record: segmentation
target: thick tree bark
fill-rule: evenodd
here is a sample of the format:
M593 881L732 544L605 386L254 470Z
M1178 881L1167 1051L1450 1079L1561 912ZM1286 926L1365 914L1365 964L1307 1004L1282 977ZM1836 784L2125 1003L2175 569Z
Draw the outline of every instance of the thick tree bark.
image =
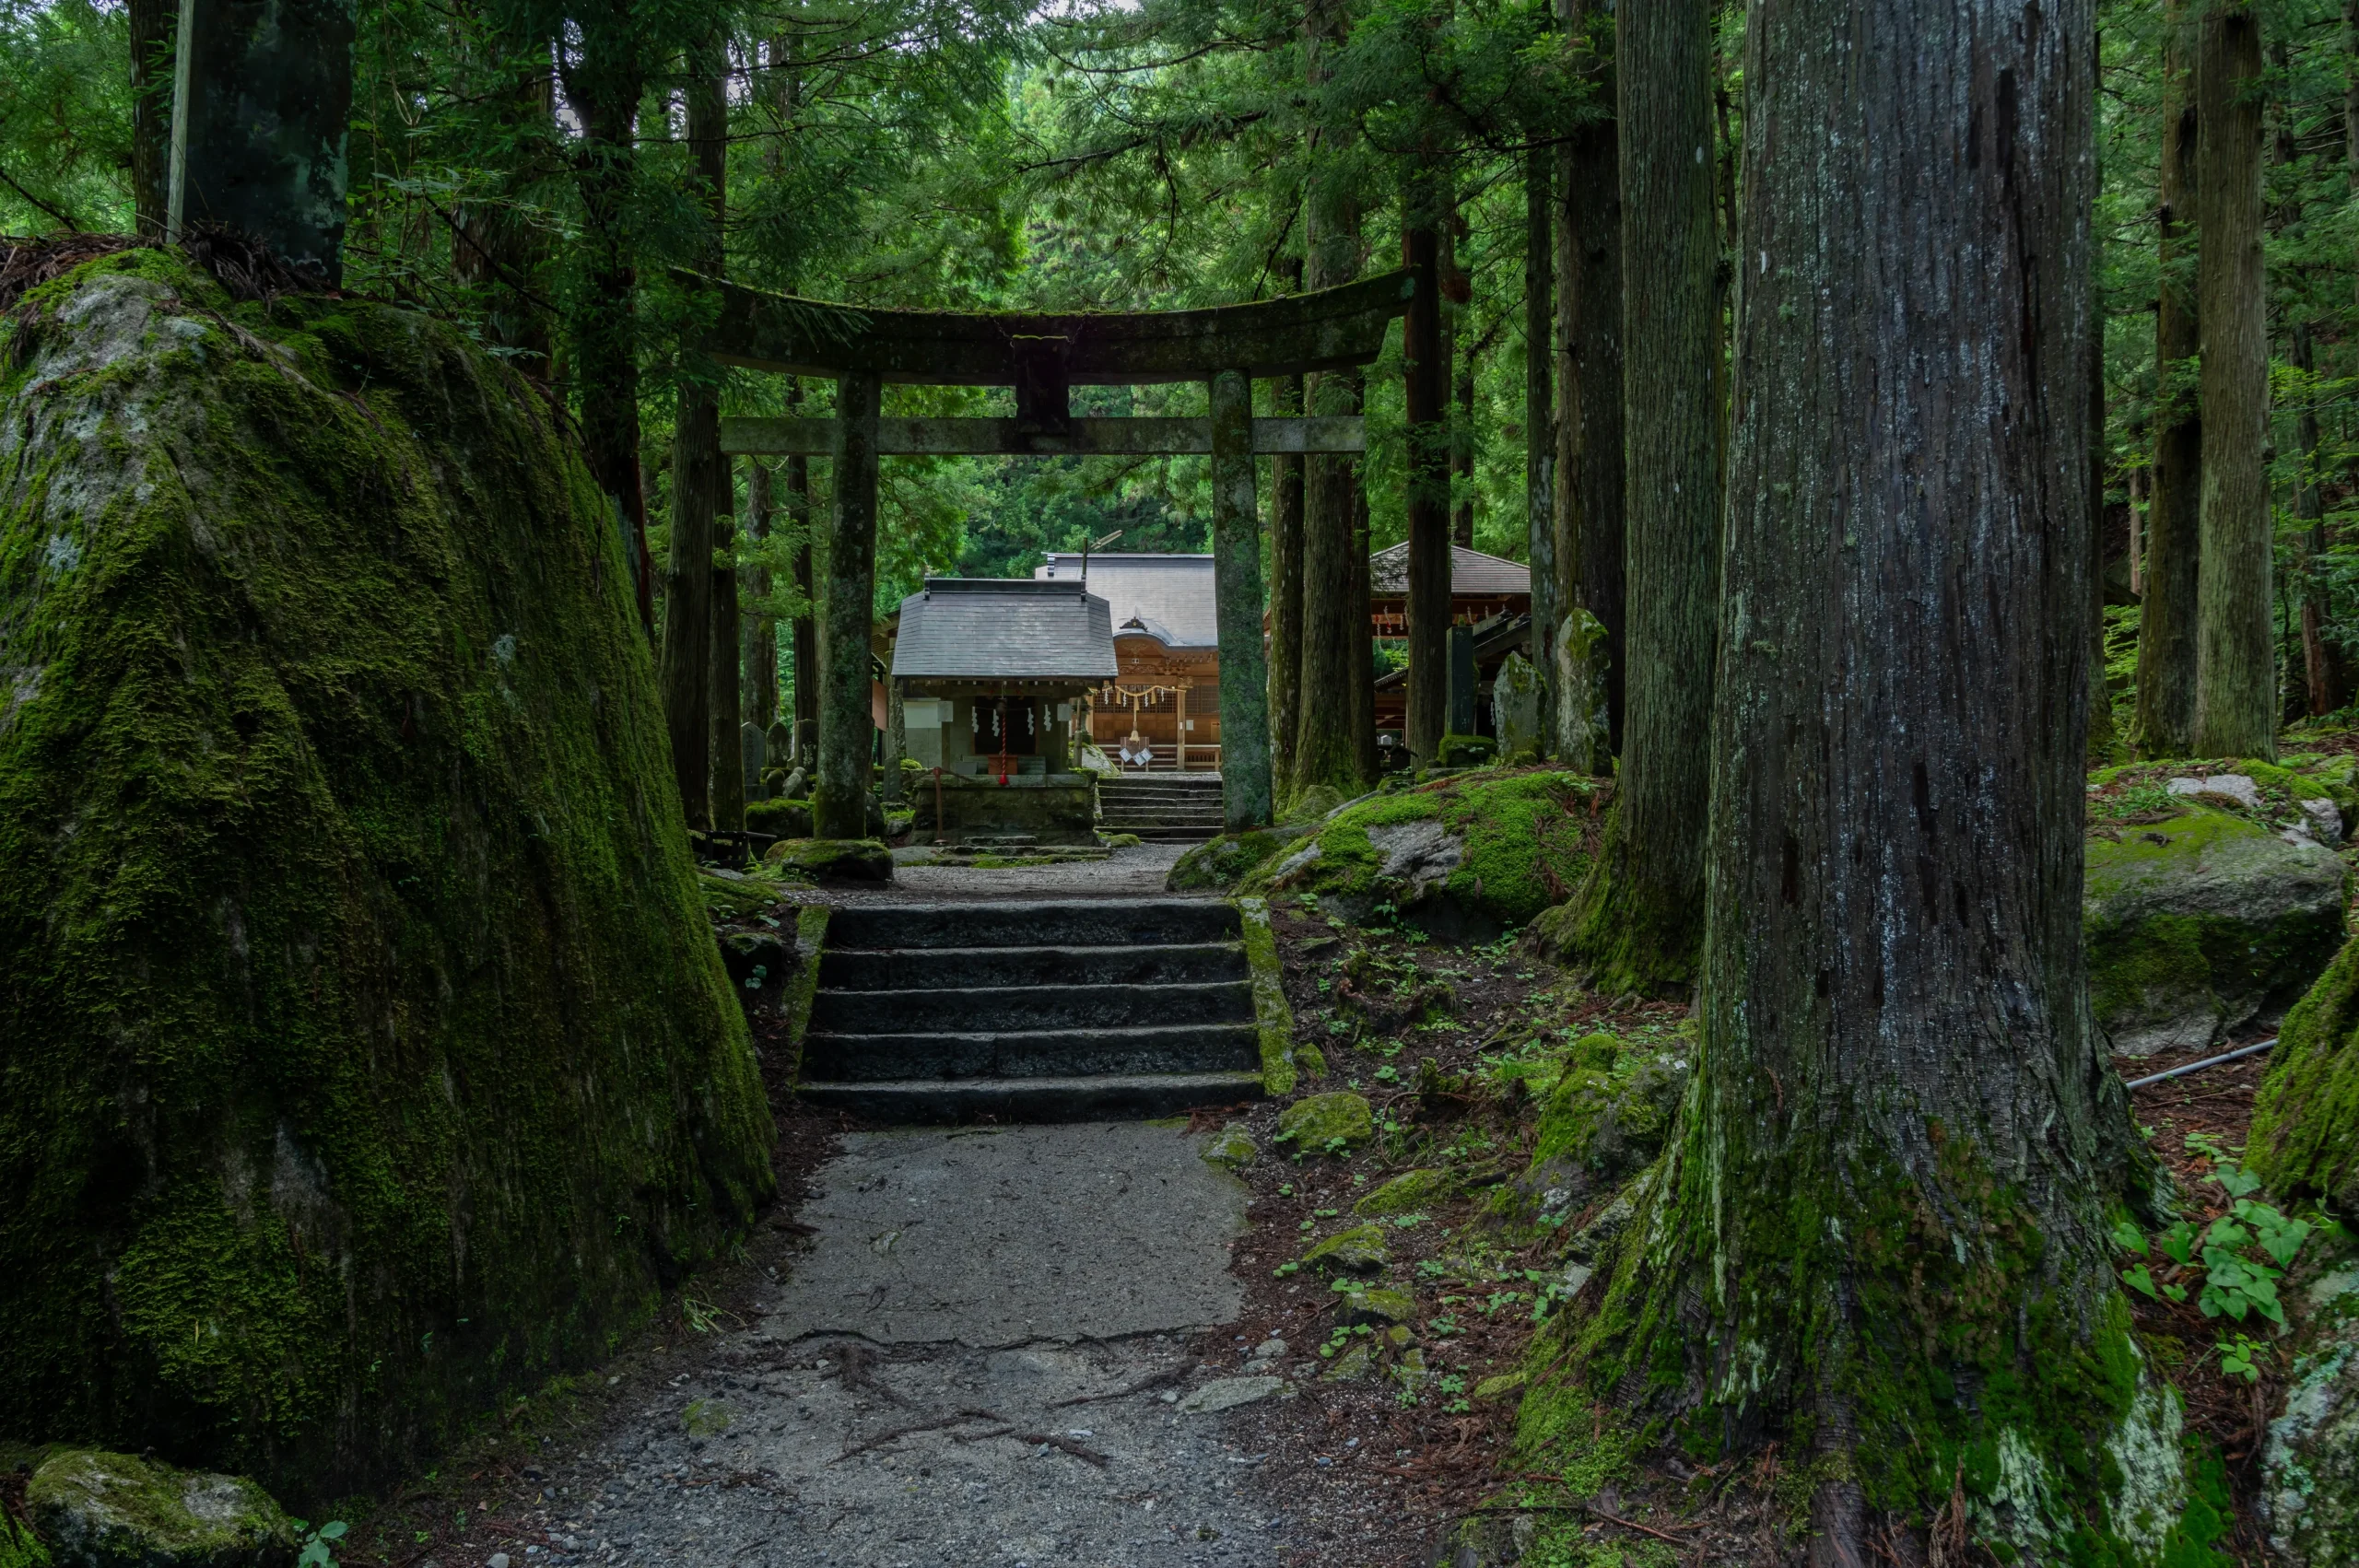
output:
M1409 212L1402 234L1402 262L1415 281L1403 328L1403 381L1408 460L1405 490L1408 537L1406 612L1408 640L1405 742L1414 759L1421 766L1436 763L1447 724L1447 638L1450 619L1451 555L1449 527L1448 439L1443 400L1449 368L1442 350L1439 240L1431 192L1414 189L1403 197Z
M1352 701L1354 663L1367 661L1367 618L1365 597L1351 591L1365 577L1365 561L1355 566L1360 487L1356 460L1332 454L1309 457L1306 468L1302 568L1303 617L1300 690L1294 763L1296 790L1324 785L1355 795L1364 779ZM1349 149L1341 132L1317 132L1320 167L1310 181L1307 200L1305 286L1315 290L1354 280L1362 268L1361 216L1344 158ZM1325 79L1328 53L1343 42L1348 19L1341 0L1314 0L1304 18L1311 82ZM1328 372L1308 377L1307 394L1313 415L1360 413L1359 378L1351 372Z
M791 652L793 675L792 724L796 761L807 767L813 766L812 748L816 747L819 672L817 649L815 542L817 538L808 458L790 457L786 463L786 507L797 537L793 549L793 576L802 610L791 625ZM790 413L799 412L804 400L800 378L790 378L787 399Z
M173 88L173 41L177 29L178 6L174 0L128 0L126 18L129 31L132 113L131 177L135 212L135 230L142 239L159 240L164 236L169 201L170 149Z
M882 384L873 372L851 372L839 378L837 394L838 436L833 465L834 520L829 531L818 617L818 711L816 778L811 794L815 833L822 838L854 839L865 837L875 732L871 705L873 613L878 473L877 432Z
M2162 125L2158 211L2160 261L2155 343L2160 391L2156 401L2151 499L2148 514L2139 657L2136 730L2138 749L2147 758L2187 756L2192 746L2196 681L2198 565L2201 552L2201 419L2196 395L2195 358L2201 348L2195 301L2195 240L2191 232L2200 129L2189 62L2193 54L2183 0L2168 0L2164 16Z
M1609 117L1581 125L1557 150L1556 311L1556 384L1560 401L1555 457L1555 506L1562 610L1585 609L1602 627L1604 695L1611 750L1623 745L1625 697L1626 636L1622 207L1617 123ZM1611 102L1612 19L1597 8L1560 0L1559 21L1569 32L1586 26L1589 43L1601 59L1594 75ZM1560 725L1559 746L1571 743Z
M779 685L777 622L766 609L745 619L743 662L746 673L745 719L766 731L779 716ZM757 551L771 536L775 523L776 504L773 492L773 472L769 463L758 458L748 462L746 489L750 535L757 544ZM767 564L754 567L748 592L757 604L767 607L773 587L770 568Z
M1554 506L1555 421L1553 382L1554 255L1554 158L1551 149L1535 146L1524 156L1526 212L1524 248L1525 435L1527 544L1532 595L1530 649L1542 684L1543 744L1551 756L1564 755L1555 739L1557 641L1565 605Z
M1703 930L1704 830L1710 790L1706 740L1710 715L1718 593L1720 415L1717 404L1719 323L1708 10L1685 0L1625 0L1617 13L1617 107L1622 155L1625 454L1629 674L1619 783L1602 848L1579 896L1545 919L1539 940L1609 992L1680 990L1690 982Z
M2223 5L2207 11L2201 23L2197 88L2201 132L2198 155L2199 298L2202 432L2194 755L2274 759L2277 714L2275 653L2271 627L2271 516L2262 453L2267 438L2268 366L2261 225L2261 50L2259 18L2249 6Z
M1290 802L1295 790L1294 754L1299 714L1303 614L1304 458L1298 454L1278 454L1272 459L1273 488L1270 532L1270 614L1268 709L1272 745L1273 799L1280 804ZM1304 380L1298 375L1276 379L1272 384L1271 405L1277 415L1297 415L1303 411Z
M684 349L673 471L673 497L660 673L677 779L691 825L716 825L711 771L716 718L734 731L734 706L723 715L713 698L715 517L723 509L729 476L719 441L719 369L708 357ZM699 258L709 274L721 271L722 227L725 213L726 101L714 43L693 77L687 94L687 139L710 231Z
M2055 1542L2085 1527L2095 1544L2129 1524L2119 1455L2149 1455L2165 1523L2179 1466L2176 1407L2147 1375L2111 1270L2104 1122L2127 1123L2089 1020L2080 931L2088 550L2085 480L2093 142L2090 0L2057 0L2033 27L2016 0L1755 0L1750 21L1743 298L1710 843L1712 869L1696 1082L1596 1312L1553 1330L1573 1340L1573 1387L1526 1393L1527 1442L1560 1410L1567 1442L1590 1440L1590 1396L1632 1398L1696 1452L1785 1442L1784 1464L1813 1474L1813 1563L1870 1562L1869 1512L1929 1520L1964 1488L1971 1529L2034 1562L2060 1562Z
M646 505L640 458L639 371L636 322L636 238L630 230L631 189L635 181L635 119L645 84L635 40L614 29L587 29L581 50L561 68L568 100L581 116L582 135L576 152L576 180L582 205L583 286L572 300L567 327L585 454L590 471L622 519L631 554L643 630L653 633L652 568L646 535Z

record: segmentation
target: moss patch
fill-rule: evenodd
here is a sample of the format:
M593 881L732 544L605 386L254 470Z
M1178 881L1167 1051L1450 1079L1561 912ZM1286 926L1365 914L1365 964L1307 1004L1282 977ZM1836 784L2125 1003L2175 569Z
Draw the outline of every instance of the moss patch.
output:
M2311 989L2287 1014L2259 1094L2248 1150L2248 1164L2279 1194L2326 1197L2347 1213L2359 1211L2359 942L2346 943Z
M1334 1092L1307 1096L1285 1108L1279 1119L1279 1141L1293 1143L1298 1153L1341 1152L1358 1147L1373 1136L1374 1125L1371 1105L1362 1094L1347 1092Z
M1285 991L1283 971L1265 899L1248 898L1238 900L1242 941L1249 965L1265 1094L1274 1097L1293 1093L1300 1073L1314 1077L1323 1075L1324 1062L1313 1047L1297 1053L1293 1041L1294 1017Z
M1166 890L1176 892L1204 891L1226 892L1237 887L1248 875L1270 862L1302 837L1306 829L1300 826L1282 826L1250 830L1241 834L1225 834L1191 847L1180 855L1167 876Z
M1313 896L1348 920L1366 920L1390 907L1445 935L1496 936L1503 928L1520 926L1579 886L1593 853L1594 820L1590 810L1599 781L1581 775L1549 769L1495 769L1462 774L1362 801L1325 817L1313 833L1245 876L1241 892Z
M97 262L27 298L0 362L0 1435L157 1447L309 1495L385 1472L508 1391L601 1354L655 1309L663 1283L724 1247L770 1193L769 1121L749 1043L701 905L616 516L538 394L452 329L411 310L350 298L241 305L168 252L138 250Z

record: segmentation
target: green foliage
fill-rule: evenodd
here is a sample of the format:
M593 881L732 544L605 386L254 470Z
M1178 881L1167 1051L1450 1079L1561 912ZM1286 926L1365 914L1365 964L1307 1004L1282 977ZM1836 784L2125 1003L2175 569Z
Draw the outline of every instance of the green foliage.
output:
M343 1521L329 1522L313 1530L299 1519L294 1522L301 1549L294 1568L338 1568L333 1548L347 1535L348 1527Z

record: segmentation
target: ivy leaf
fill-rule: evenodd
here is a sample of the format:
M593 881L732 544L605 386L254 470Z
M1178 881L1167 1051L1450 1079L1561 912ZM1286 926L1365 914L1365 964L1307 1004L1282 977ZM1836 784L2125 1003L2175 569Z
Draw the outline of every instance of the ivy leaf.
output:
M2124 1282L2152 1299L2160 1299L2159 1293L2146 1264L2141 1263L2130 1269L2122 1272L2121 1277Z

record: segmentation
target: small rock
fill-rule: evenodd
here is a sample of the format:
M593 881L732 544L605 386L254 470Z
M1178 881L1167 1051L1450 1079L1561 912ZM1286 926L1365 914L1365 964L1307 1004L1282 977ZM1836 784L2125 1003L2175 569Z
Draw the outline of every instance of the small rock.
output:
M1416 1310L1415 1300L1407 1292L1385 1287L1351 1288L1340 1292L1336 1313L1337 1324L1346 1327L1367 1324L1379 1326L1404 1324L1414 1319Z
M1449 1172L1438 1169L1416 1169L1393 1177L1360 1198L1353 1206L1354 1213L1365 1215L1390 1215L1416 1211L1449 1198L1456 1184Z
M2216 794L2234 801L2248 811L2260 809L2261 801L2256 782L2250 776L2229 774L2205 778L2183 777L2171 778L2166 786L2171 794L2191 796L2205 794Z
M1477 1384L1473 1392L1473 1398L1478 1402L1490 1400L1520 1391L1527 1382L1527 1373L1519 1370L1485 1378Z
M1210 1141L1200 1156L1206 1161L1233 1170L1243 1168L1258 1157L1259 1148L1238 1124L1231 1124Z
M1320 1379L1325 1382L1344 1382L1363 1380L1378 1369L1373 1345L1364 1340L1356 1343L1336 1357Z
M1390 1257L1385 1236L1379 1225L1368 1223L1344 1230L1321 1241L1303 1255L1303 1264L1321 1265L1355 1273L1372 1273L1383 1268Z
M1280 1139L1293 1142L1298 1150L1312 1153L1347 1150L1367 1142L1374 1134L1371 1104L1362 1095L1347 1092L1334 1092L1307 1096L1285 1109L1279 1117Z
M138 1564L142 1568L214 1568L267 1559L283 1561L292 1557L296 1539L288 1517L259 1485L241 1477L190 1471L125 1455L78 1449L53 1457L32 1476L26 1492L27 1511L63 1564Z
M1281 1392L1285 1386L1283 1379L1275 1376L1257 1375L1215 1380L1199 1387L1179 1401L1179 1413L1189 1414L1213 1413L1264 1399Z
M1285 1355L1289 1346L1284 1339L1273 1336L1255 1347L1249 1359L1258 1362L1271 1361Z
M487 1568L511 1568L511 1558L507 1552L494 1552L488 1560Z
M2345 830L2341 813L2333 802L2322 799L2306 799L2297 802L2306 820L2313 837L2322 843L2331 845L2341 842Z
M891 882L893 873L892 852L878 839L841 840L805 838L781 840L764 853L765 863L781 872L821 881Z
M1427 1382L1431 1375L1422 1350L1414 1346L1402 1349L1391 1375L1405 1391L1415 1392Z

